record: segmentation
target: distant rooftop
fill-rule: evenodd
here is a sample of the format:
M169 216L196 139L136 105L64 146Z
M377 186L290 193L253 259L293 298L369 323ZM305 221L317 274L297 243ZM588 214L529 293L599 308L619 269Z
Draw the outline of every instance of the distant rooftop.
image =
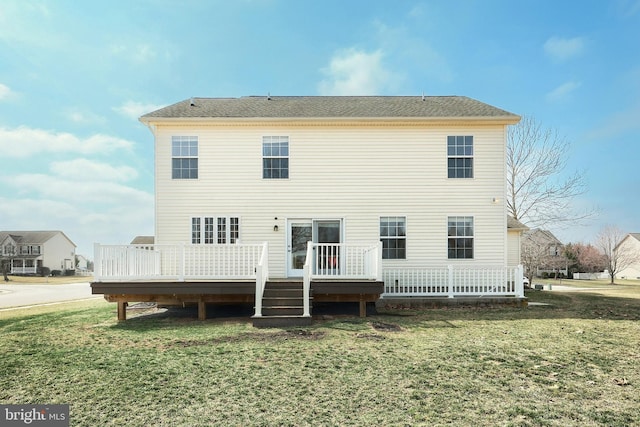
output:
M154 244L154 240L155 240L154 236L146 236L140 235L142 236L136 236L131 242L132 246L134 244L139 244L143 245L150 244Z
M331 118L336 119L363 118L373 118L472 119L478 119L502 121L509 123L517 123L520 117L512 113L464 96L287 96L250 96L238 98L191 98L143 115L140 119L144 123L167 119L236 118Z
M0 244L8 237L11 237L16 243L27 244L43 244L56 235L61 234L75 246L75 245L62 231L54 230L39 231L0 231Z

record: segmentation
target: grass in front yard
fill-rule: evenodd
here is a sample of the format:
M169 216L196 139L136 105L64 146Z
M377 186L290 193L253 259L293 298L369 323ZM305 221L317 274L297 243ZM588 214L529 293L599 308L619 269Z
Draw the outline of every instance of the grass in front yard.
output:
M408 315L378 315L367 318L343 317L320 321L307 328L255 330L247 319L216 319L200 322L191 318L142 316L117 325L113 305L98 300L67 306L62 312L51 309L36 312L0 313L0 403L71 403L71 425L182 426L236 425L241 426L361 425L624 426L640 424L640 288L631 289L622 297L587 293L529 292L529 299L553 305L523 309L506 308L429 310Z

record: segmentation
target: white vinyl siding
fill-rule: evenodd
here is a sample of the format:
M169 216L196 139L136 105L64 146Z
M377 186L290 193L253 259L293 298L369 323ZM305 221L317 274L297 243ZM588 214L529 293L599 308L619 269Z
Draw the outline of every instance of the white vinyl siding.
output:
M509 231L507 234L507 251L508 249L507 258L507 266L514 267L521 264L521 244L520 231Z
M495 203L492 199L505 200L505 127L501 125L434 124L430 125L346 123L339 124L299 123L230 123L158 125L156 132L156 234L158 243L190 242L188 223L193 216L206 216L210 212L235 212L242 220L242 241L246 243L269 242L269 268L271 277L286 277L286 218L332 219L341 218L344 222L344 240L352 242L379 242L380 217L400 212L412 226L406 238L407 256L405 260L383 260L385 267L424 267L448 265L446 219L454 213L474 213L474 259L463 261L480 265L506 265L506 214L503 202ZM199 136L199 180L170 180L171 161L166 154L172 135L188 132ZM262 144L264 135L285 135L296 144L289 147L289 179L262 179ZM446 140L449 135L474 135L474 179L449 179L446 166L447 150Z

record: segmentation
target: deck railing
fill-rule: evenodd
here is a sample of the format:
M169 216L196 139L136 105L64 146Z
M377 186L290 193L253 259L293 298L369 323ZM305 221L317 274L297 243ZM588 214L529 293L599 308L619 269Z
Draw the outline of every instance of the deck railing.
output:
M382 243L365 244L349 243L320 243L308 242L305 263L303 269L303 316L310 316L310 285L312 279L337 279L382 280Z
M105 280L136 280L165 279L182 281L192 279L256 279L256 269L264 250L264 244L260 244L206 245L177 244L171 245L105 245L95 244L94 251L94 279L98 282Z
M450 266L443 268L410 268L384 269L383 276L385 284L383 297L401 296L426 297L447 297L452 298L462 296L482 297L487 296L507 296L524 297L523 269L521 265L515 267L458 267Z
M32 267L16 266L12 266L11 269L10 274L36 274L37 272L37 267Z
M306 260L310 261L311 277L317 279L335 278L340 279L373 279L381 280L382 274L382 246L381 242L360 244L356 243L318 243L308 242L308 248Z

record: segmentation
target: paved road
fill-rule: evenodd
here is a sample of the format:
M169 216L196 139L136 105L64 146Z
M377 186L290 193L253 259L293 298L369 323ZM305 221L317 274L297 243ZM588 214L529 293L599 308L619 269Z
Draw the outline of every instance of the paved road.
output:
M10 284L0 283L0 310L9 308L38 305L52 303L77 300L92 298L102 298L102 295L92 295L89 282L80 282L82 283L62 284L49 285L45 284Z

